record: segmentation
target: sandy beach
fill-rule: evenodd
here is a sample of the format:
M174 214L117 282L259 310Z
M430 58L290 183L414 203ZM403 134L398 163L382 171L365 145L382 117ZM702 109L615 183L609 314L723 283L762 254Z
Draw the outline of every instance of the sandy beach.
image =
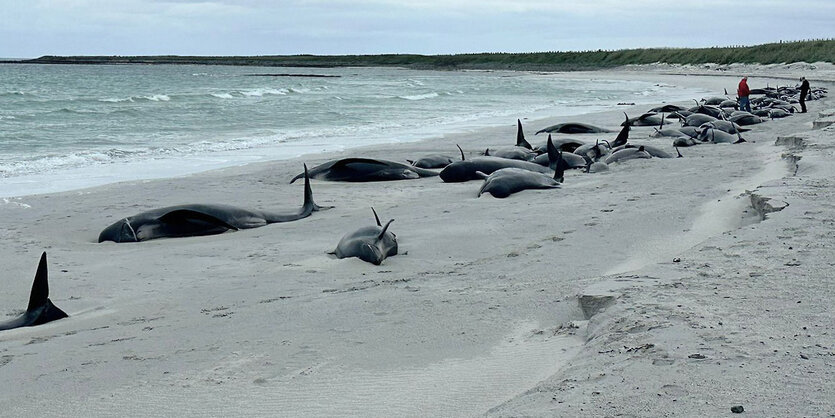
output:
M481 182L447 184L436 178L374 183L311 182L316 203L335 207L298 221L209 236L117 244L95 242L101 230L117 220L149 209L185 203L224 203L252 209L292 210L302 205L302 183L287 184L300 170L337 158L360 156L400 161L440 152L456 156L458 143L470 157L489 147L513 145L517 123L423 140L210 171L185 177L121 183L81 190L0 200L0 256L3 262L0 320L12 318L24 309L39 255L48 251L51 299L71 317L43 325L0 332L0 416L596 416L727 416L739 404L752 416L835 416L835 315L832 310L835 231L834 187L835 126L813 129L813 122L835 106L830 98L808 102L809 112L753 126L744 143L681 147L684 158L635 160L611 165L607 173L568 172L561 189L524 191L504 199L476 195ZM777 66L715 69L658 66L558 76L651 81L714 91L734 91L742 73L753 87L795 84L800 74L833 92L835 73L831 67ZM374 222L372 205L397 236L400 253L377 266L355 259L336 259L327 255L345 233ZM573 117L569 119L619 130L624 111L636 116L650 107L625 106L616 110ZM650 138L651 127L635 127L629 142L655 145L674 153L670 138ZM544 144L545 136L533 132L567 118L529 120L519 114L531 144ZM614 139L613 133L576 135L581 140Z

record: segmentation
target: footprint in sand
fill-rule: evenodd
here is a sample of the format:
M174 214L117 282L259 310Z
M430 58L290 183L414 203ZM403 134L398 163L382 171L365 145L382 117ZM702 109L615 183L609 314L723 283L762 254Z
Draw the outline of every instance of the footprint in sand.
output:
M15 356L9 355L5 355L1 357L0 358L0 367L2 367L11 362L14 357Z

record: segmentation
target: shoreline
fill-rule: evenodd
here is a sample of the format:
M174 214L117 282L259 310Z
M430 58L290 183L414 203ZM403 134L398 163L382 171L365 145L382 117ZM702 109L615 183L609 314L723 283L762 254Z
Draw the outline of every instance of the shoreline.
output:
M79 167L64 168L48 172L42 172L6 177L0 189L0 198L11 199L29 195L83 190L103 185L196 175L208 171L257 163L267 163L286 160L301 159L323 153L337 154L370 147L401 144L442 138L446 136L487 131L509 125L517 116L500 117L495 115L483 116L479 119L448 122L436 127L421 129L416 133L413 128L404 127L391 138L385 137L342 136L327 138L315 136L306 138L303 142L281 142L260 144L249 148L210 152L185 154L177 157L163 157L143 156L136 160L119 160ZM551 102L550 107L519 113L530 116L524 119L526 123L541 124L564 117L611 111L628 108L616 104L570 105L559 105ZM696 87L685 87L670 91L662 102L676 102L683 97L701 94ZM612 73L594 73L558 74L538 74L547 77L586 79L595 79L598 74ZM659 102L643 96L630 97L630 102L651 104ZM355 142L360 145L346 145L347 142ZM533 73L525 71L518 74L529 75Z
M786 280L801 280L804 267L756 267L763 258L779 266L795 257L802 266L832 260L818 254L830 239L825 233L806 244L801 234L781 239L788 227L812 233L831 210L802 201L812 195L791 195L814 173L802 172L799 178L760 177L765 164L780 164L775 138L810 129L812 113L760 124L750 134L751 144L705 145L681 149L686 158L642 160L613 165L609 173L592 175L570 172L561 190L525 191L506 199L476 198L477 183L445 184L436 179L354 184L313 181L315 202L336 207L296 222L205 237L159 240L136 244L95 244L97 233L113 220L150 208L189 201L229 202L252 208L293 208L301 203L301 186L286 184L300 169L298 159L248 164L182 177L112 184L88 189L25 197L0 207L6 225L0 251L8 263L0 303L6 313L23 304L36 253L49 251L52 299L72 317L45 325L0 334L0 362L8 389L2 398L18 416L56 412L95 415L189 414L292 415L311 413L350 415L355 409L327 410L361 398L373 416L396 410L405 414L482 415L482 404L468 404L474 389L491 394L489 415L715 415L726 412L737 398L748 410L780 415L793 405L789 396L776 396L780 405L768 405L768 397L782 386L759 386L781 359L753 349L762 332L785 337L788 328L765 321L750 324L763 306L757 303L741 307L733 301L765 299ZM376 267L354 259L334 260L325 255L350 228L374 222L368 206L374 206L382 218L392 218L402 252ZM351 151L371 157L399 160L451 148L458 142L471 155L488 146L509 145L516 127L508 125L408 143L371 146ZM832 330L832 312L814 313L831 289L831 279L811 288L796 287L781 303L794 311L790 327L806 319L821 345ZM583 344L577 354L557 352L566 364L544 379L517 380L513 370L492 369L498 374L479 379L479 369L498 353L508 353L518 371L556 360L537 351L574 338ZM791 206L759 223L737 191L759 185L764 196L787 199ZM432 386L438 369L476 378L449 388L442 403L406 396ZM809 413L831 410L832 388L798 374L804 364L792 362L786 371L817 399ZM693 246L679 250L682 263L672 263L659 236L674 241L699 228L715 228ZM619 109L576 117L580 121L614 128L623 119ZM669 140L646 138L651 128L635 128L629 141L669 146ZM735 262L745 264L746 279L769 278L761 290L735 278ZM804 159L820 170L830 170L811 145ZM824 377L831 368L824 355L807 353ZM735 81L728 77L701 80L711 91ZM303 159L311 166L342 153L325 153ZM558 118L524 122L529 133ZM630 77L682 80L675 76L626 73ZM370 382L370 392L349 392L354 382ZM717 321L735 332L723 340L715 329ZM645 260L636 270L617 272L637 257ZM735 299L712 294L714 283ZM832 99L809 103L814 113ZM539 144L546 138L528 133L528 141ZM421 385L399 385L396 375ZM588 141L616 134L577 136ZM479 386L479 380L495 382L500 388ZM284 399L281 387L297 388ZM728 206L713 207L715 201L732 200ZM47 390L50 398L31 396ZM714 224L714 212L726 221ZM707 361L687 356L705 354Z

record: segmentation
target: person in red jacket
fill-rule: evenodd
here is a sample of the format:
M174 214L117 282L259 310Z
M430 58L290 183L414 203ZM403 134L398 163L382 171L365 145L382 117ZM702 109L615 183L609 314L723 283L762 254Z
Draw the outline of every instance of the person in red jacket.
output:
M750 90L747 84L748 77L744 76L740 82L737 91L740 110L744 110L751 113L751 110L749 98Z

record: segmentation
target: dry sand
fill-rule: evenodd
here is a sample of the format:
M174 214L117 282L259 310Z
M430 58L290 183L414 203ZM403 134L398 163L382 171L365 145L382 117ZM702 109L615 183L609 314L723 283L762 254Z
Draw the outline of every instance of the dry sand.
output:
M811 113L756 125L744 145L704 145L682 149L685 158L627 161L602 174L568 173L562 189L521 192L506 199L476 196L480 183L444 184L437 178L381 183L350 184L313 181L316 202L336 207L296 222L205 237L158 240L135 244L95 243L100 230L119 218L161 206L197 202L229 203L248 208L290 209L301 205L302 184L286 184L305 162L310 166L335 158L360 155L401 161L437 151L455 155L454 143L471 152L514 142L515 124L419 141L226 169L179 178L124 183L71 192L0 200L0 254L4 263L0 315L11 317L24 308L39 253L49 251L51 299L71 315L69 319L0 333L0 416L18 416L501 416L723 416L736 404L755 416L831 416L835 410L835 320L831 308L835 208L832 188L835 127L811 130L819 111L835 107L830 99L808 103ZM372 205L384 219L393 218L401 253L377 267L355 259L337 260L327 256L344 233L373 222ZM606 72L560 74L569 77L647 80L720 92L734 89L739 75L714 70L715 77L668 76L669 68L650 67ZM752 88L787 81L763 78L797 70L745 67ZM622 118L619 110L570 118L616 129ZM650 128L635 128L629 140L671 148L669 139L647 138ZM534 131L563 119L523 121L532 144L546 139ZM614 138L614 134L579 136L587 140ZM822 83L814 72L805 72L814 85ZM647 106L622 108L637 115Z

